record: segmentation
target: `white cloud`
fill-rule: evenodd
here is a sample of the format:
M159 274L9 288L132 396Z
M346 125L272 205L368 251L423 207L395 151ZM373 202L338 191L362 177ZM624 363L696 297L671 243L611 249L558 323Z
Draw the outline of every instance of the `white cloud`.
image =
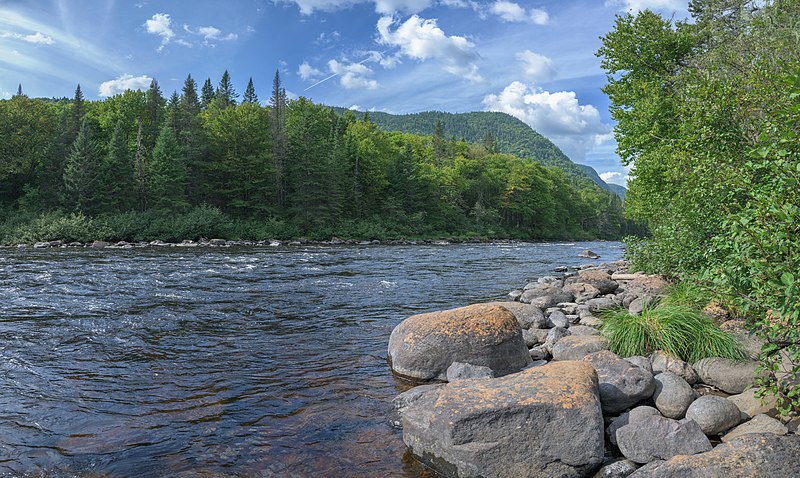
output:
M529 50L516 53L516 58L522 62L524 66L524 72L527 78L533 81L543 81L550 80L556 77L556 71L553 60L548 57Z
M377 81L366 78L374 73L372 70L361 63L357 63L345 64L341 63L336 60L331 60L327 63L332 74L340 75L340 85L347 89L377 89L379 85Z
M326 11L331 11L338 10L350 7L356 4L370 3L374 4L375 12L382 14L392 14L397 12L412 13L417 13L429 7L434 3L433 0L283 0L284 2L296 4L299 8L302 15L311 15L315 10Z
M515 81L510 84L500 93L487 95L482 102L486 110L504 112L516 117L529 125L534 129L548 138L558 146L574 161L583 161L587 151L597 143L598 137L606 137L611 130L610 126L602 122L599 112L593 105L580 105L575 92L570 91L550 92Z
M302 80L313 80L317 79L322 76L322 71L309 65L309 62L303 62L299 67L297 73Z
M548 23L549 19L548 13L544 10L534 8L527 10L516 3L505 0L498 0L489 7L489 12L499 17L504 21L509 22L528 22L540 25L544 25Z
M13 96L12 95L10 92L0 89L0 99L9 99Z
M11 38L21 40L29 43L43 45L52 45L56 42L52 37L39 32L32 34L26 35L15 33L9 32L5 32L1 34L0 33L0 37L5 38Z
M102 83L99 88L99 95L103 97L107 97L122 93L128 90L144 90L148 88L152 81L151 77L144 75L134 77L133 75L124 74L115 79L107 81Z
M161 51L175 36L175 34L171 27L171 19L170 14L162 13L155 14L142 25L145 27L148 33L160 36L162 37L162 42L157 51Z
M619 7L623 10L635 13L646 9L670 11L688 11L688 0L607 0L605 3L606 6L615 6Z
M447 36L444 31L439 28L435 19L423 19L414 14L392 32L391 28L396 23L392 17L386 16L379 19L377 26L380 43L386 45L399 48L401 54L419 61L433 59L443 62L445 71L460 76L472 82L478 82L483 80L479 73L476 62L479 57L475 50L475 44L462 36Z
M238 39L238 34L230 33L226 35L222 35L222 31L215 27L211 26L206 26L204 27L198 27L197 32L202 35L205 41L229 41Z
M614 172L610 171L608 172L604 172L599 174L600 178L607 183L611 183L616 184L623 186L627 186L627 183L630 177L619 172Z
M352 104L348 109L352 111L358 111L362 108L357 104Z

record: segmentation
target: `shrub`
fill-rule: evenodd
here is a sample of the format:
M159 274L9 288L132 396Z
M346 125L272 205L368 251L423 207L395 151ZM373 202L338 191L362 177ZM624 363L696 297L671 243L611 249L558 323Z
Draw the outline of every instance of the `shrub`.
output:
M657 350L662 350L691 363L707 357L722 357L741 360L744 356L733 336L721 330L698 310L685 305L662 303L654 307L647 308L639 315L632 315L621 309L601 314L603 321L601 331L609 340L610 350L622 356L647 355Z
M66 214L59 212L49 212L40 215L28 222L18 225L8 232L3 242L14 243L31 243L55 240L61 240L67 242L77 241L82 242L90 242L94 240L104 240L109 238L111 234L110 230L102 223L80 213Z

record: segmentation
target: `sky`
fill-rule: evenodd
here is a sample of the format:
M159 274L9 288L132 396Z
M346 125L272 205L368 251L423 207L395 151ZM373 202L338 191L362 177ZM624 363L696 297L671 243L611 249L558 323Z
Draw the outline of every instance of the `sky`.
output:
M600 91L607 80L595 53L600 46L600 38L612 29L616 15L649 8L669 17L686 18L688 0L246 0L0 0L0 98L9 98L21 83L24 93L32 97L72 97L78 83L87 99L100 99L131 89L146 89L155 77L166 96L180 90L188 73L201 85L208 77L216 87L223 72L228 69L237 92L243 92L250 77L262 102L269 98L276 69L291 99L302 95L320 104L400 114L434 110L451 112L502 111L521 119L558 145L573 161L594 167L605 181L625 185L629 172L616 155L608 98Z

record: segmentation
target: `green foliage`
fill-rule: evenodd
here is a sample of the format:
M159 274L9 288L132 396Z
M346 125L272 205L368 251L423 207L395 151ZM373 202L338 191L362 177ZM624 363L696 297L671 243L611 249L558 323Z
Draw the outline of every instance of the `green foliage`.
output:
M603 321L601 331L609 340L609 349L623 357L638 355L647 355L659 349L690 363L709 357L722 357L734 359L742 359L743 355L734 337L721 330L698 310L685 305L668 302L644 309L640 315L632 315L622 309L601 314Z
M19 243L32 244L36 242L59 240L66 242L88 242L105 239L110 236L110 231L104 224L80 213L64 214L60 212L48 212L35 217L30 221L9 230L3 238L3 242L12 244Z

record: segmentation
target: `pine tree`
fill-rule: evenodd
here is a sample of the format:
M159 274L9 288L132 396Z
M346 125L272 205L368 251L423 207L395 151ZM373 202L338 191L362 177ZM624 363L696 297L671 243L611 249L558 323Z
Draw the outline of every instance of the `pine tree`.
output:
M216 95L216 91L215 91L210 78L207 78L205 81L201 91L201 98L200 105L202 109L206 109L211 103Z
M148 150L152 150L159 133L164 116L164 110L165 102L159 85L157 81L153 79L146 94L146 116L144 124L144 137L143 139Z
M217 90L216 97L219 101L222 108L236 105L236 99L238 96L232 84L229 73L225 70L219 84Z
M271 129L273 152L273 163L275 175L275 181L276 201L279 207L284 206L286 199L286 164L288 145L287 145L286 122L286 117L287 99L285 90L282 88L278 69L276 71L273 83L272 95L268 103L272 108L272 112L270 125Z
M79 130L78 135L67 158L63 179L67 196L67 203L73 210L90 214L94 213L98 202L98 178L100 166L100 154L97 147L92 138L92 132L88 121L84 119Z
M157 209L175 211L186 210L189 206L186 196L186 188L187 178L186 167L183 153L169 125L165 124L160 133L153 151L153 158L150 168L150 207Z
M18 90L15 96L13 97L20 97L25 96L23 92L22 86L20 83L18 86Z
M101 210L111 212L118 212L131 210L134 205L134 170L133 163L128 146L128 133L121 118L117 123L110 139L106 160L103 165L100 183L103 185Z
M258 98L255 91L253 84L252 77L250 77L244 95L243 99L243 103L248 103L252 104L254 103L258 103Z
M74 97L72 101L72 109L68 126L68 140L70 143L74 142L78 135L78 132L81 127L85 114L85 104L83 95L81 89L80 84L78 84L75 91Z

